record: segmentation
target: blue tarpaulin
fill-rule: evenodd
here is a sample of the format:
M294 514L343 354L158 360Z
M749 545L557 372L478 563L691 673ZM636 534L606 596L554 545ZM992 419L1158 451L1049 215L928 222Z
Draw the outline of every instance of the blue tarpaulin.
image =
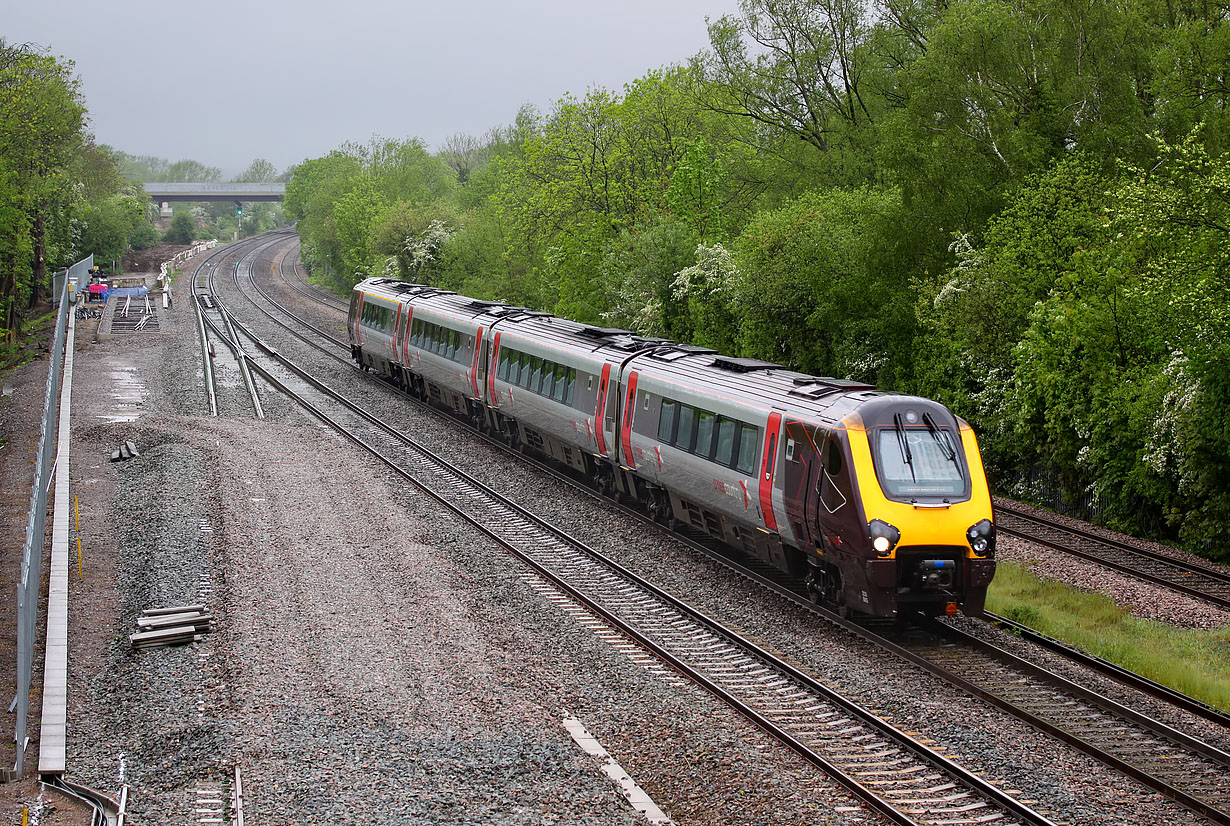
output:
M144 297L149 295L149 289L145 285L138 287L131 287L110 289L103 292L103 297L104 303L110 297L124 297L128 296L137 297Z

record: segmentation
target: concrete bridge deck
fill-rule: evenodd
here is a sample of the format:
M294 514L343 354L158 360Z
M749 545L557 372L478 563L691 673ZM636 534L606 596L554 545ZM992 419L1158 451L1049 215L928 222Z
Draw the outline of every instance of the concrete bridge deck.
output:
M206 201L267 202L285 200L285 184L281 183L145 183L144 187L146 194L154 201L164 203L175 201L186 201L191 202Z

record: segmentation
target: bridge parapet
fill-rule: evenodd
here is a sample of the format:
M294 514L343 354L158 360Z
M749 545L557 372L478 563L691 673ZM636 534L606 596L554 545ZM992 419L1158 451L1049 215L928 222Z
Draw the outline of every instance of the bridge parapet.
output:
M164 203L175 201L218 201L259 202L282 201L285 196L285 184L281 183L145 183L144 187L146 194L154 201Z

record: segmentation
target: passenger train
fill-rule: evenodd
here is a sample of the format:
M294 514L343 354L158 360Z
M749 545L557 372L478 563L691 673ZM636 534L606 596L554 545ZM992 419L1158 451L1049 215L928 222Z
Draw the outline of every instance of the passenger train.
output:
M995 567L996 536L988 487L973 429L940 404L923 398L882 392L867 384L800 374L771 363L576 322L543 313L386 278L372 278L354 287L347 326L354 361L416 396L457 412L482 430L574 469L604 494L641 503L656 520L672 526L687 525L803 580L813 598L840 611L887 618L915 612L980 615Z

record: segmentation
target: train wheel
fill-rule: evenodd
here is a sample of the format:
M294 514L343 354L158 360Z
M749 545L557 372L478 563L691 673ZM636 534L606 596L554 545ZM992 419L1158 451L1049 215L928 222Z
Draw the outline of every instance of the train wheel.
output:
M649 515L658 524L671 527L674 521L672 507L669 494L662 490L657 488L650 490L646 505Z
M615 499L617 492L613 477L609 470L600 466L596 466L592 473L590 478L591 484L599 494L609 499Z

